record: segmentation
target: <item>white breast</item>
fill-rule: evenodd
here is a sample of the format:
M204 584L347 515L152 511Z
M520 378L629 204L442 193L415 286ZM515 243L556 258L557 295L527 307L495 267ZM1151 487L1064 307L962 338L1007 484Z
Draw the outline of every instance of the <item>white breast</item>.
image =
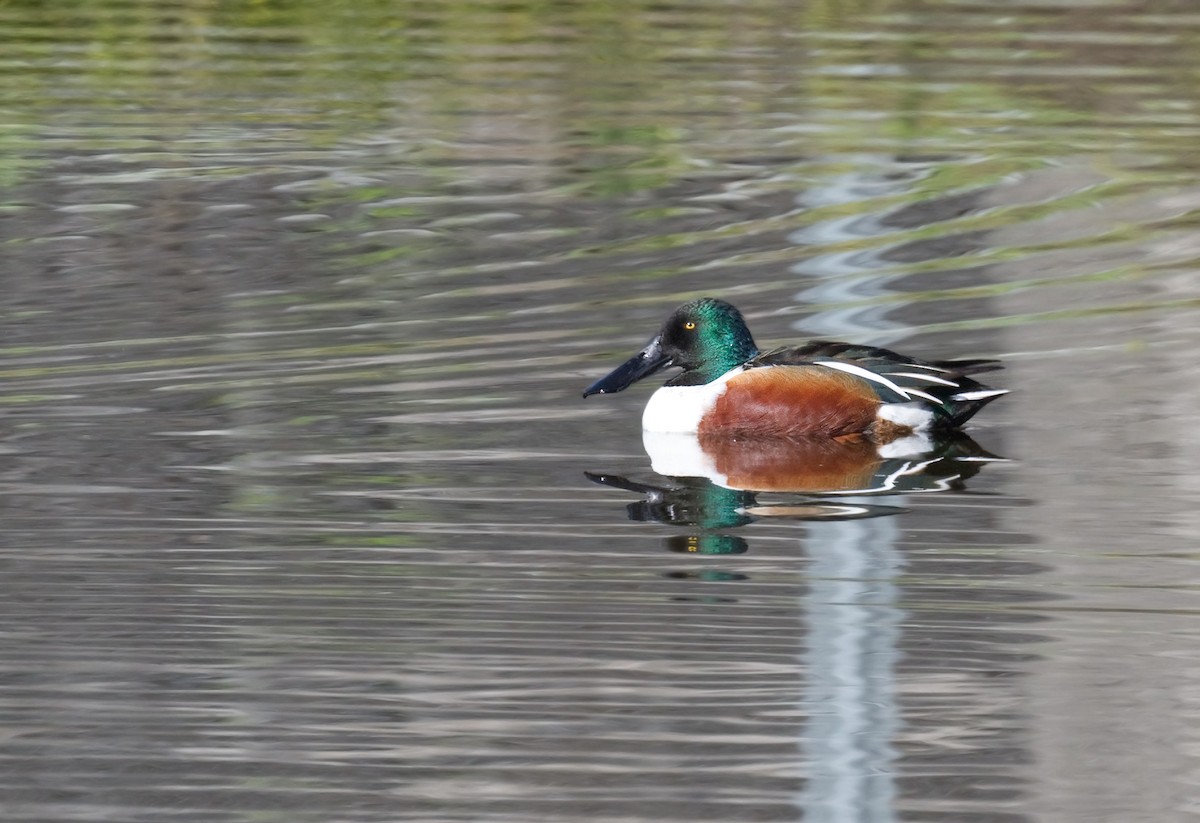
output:
M671 433L696 433L701 420L725 391L728 380L744 371L739 365L708 384L696 386L662 386L650 397L643 414L642 425L644 431Z

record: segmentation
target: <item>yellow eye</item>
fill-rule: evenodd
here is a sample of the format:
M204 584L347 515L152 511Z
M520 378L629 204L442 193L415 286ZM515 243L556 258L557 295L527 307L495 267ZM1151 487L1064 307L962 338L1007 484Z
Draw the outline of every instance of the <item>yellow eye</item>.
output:
M696 327L696 323L692 321L686 321L684 324L684 328L687 330L694 330Z

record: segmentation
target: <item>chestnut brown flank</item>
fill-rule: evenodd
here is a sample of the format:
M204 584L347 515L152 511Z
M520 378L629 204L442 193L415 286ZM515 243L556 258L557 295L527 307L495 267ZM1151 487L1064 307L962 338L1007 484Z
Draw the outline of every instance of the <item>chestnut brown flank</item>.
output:
M773 366L750 369L729 380L725 391L699 425L699 435L752 436L838 436L869 431L881 403L866 381L843 372L817 366Z

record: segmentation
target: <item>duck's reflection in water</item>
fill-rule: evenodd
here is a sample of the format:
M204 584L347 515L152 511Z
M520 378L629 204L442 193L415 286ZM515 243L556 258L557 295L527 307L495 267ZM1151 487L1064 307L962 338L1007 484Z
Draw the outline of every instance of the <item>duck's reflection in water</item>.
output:
M638 482L619 475L586 472L593 482L643 495L643 499L626 507L630 520L692 527L687 534L666 538L667 550L703 554L738 554L749 550L745 538L720 532L741 527L761 518L771 517L810 521L861 519L896 514L906 510L895 495L965 490L965 483L987 463L1004 460L985 451L966 435L957 433L939 438L917 436L880 446L862 437L839 440L829 438L744 440L646 432L643 441L654 471L668 482ZM785 496L766 503L758 498L766 493Z
M797 818L816 823L890 823L895 820L897 740L902 724L897 671L905 616L900 580L906 565L901 519L887 516L906 511L905 502L917 493L964 492L968 481L988 463L1001 460L961 434L936 439L912 438L878 447L866 438L744 441L647 434L644 440L654 471L663 477L644 481L608 474L588 473L593 481L642 496L627 507L629 519L682 527L664 542L670 551L707 555L746 554L755 539L775 539L788 530L743 528L766 517L806 523L798 533L807 562L791 567L800 572L792 578L767 558L772 577L765 587L740 586L753 576L751 557L742 562L694 562L665 575L680 584L669 600L728 611L731 620L747 613L795 614L798 681L795 686L795 714L803 719L795 739L805 779L795 798Z

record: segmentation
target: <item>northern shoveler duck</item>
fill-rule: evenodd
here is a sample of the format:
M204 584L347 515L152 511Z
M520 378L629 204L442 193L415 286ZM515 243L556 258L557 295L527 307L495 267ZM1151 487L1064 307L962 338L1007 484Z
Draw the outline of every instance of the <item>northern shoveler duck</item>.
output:
M672 366L684 369L651 396L643 415L643 429L656 432L689 432L704 436L747 437L867 437L882 444L920 431L957 429L985 405L1008 391L987 387L966 375L1002 368L996 360L923 361L880 348L822 340L760 352L740 312L728 302L706 297L680 306L666 321L660 332L637 354L586 389L582 396L619 392L643 378Z

